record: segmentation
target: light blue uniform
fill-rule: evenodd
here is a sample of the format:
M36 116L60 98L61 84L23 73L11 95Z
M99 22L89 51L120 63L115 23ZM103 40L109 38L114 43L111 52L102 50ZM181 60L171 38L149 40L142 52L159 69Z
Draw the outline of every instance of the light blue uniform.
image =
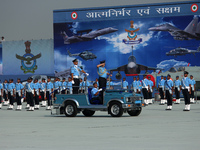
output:
M40 90L43 92L45 92L46 87L46 83L42 82L41 84L40 82Z
M164 92L164 88L165 80L164 79L161 79L158 85L158 87L163 89Z
M81 90L83 86L83 82L80 82L79 89L80 90Z
M11 95L15 94L13 92L13 89L15 89L15 84L13 83L9 83L7 88L8 90L11 94Z
M34 83L32 81L31 83L27 83L26 86L26 91L28 92L32 92L34 95Z
M20 97L21 95L21 90L25 87L20 83L16 83L16 94L17 92Z
M3 83L3 88L7 95L7 93L8 83Z
M84 81L82 84L82 89L85 90L86 93L88 90L89 85L90 87L90 83L88 81ZM85 86L86 86L86 87L85 88Z
M138 84L136 80L135 79L132 83L132 85L134 92L137 92Z
M114 84L112 81L110 83L109 80L107 83L107 87L105 88L109 89L109 83L111 88L112 86L113 88Z
M142 88L146 88L148 91L148 79L144 78L146 79L143 79L141 83L142 87Z
M169 90L170 94L172 94L173 81L170 79L168 80L166 80L164 85L165 89L165 90Z
M64 90L65 90L67 86L67 82L65 81L63 82L62 83L62 87L61 85L63 91Z
M152 90L153 85L153 81L149 80L148 79L148 84L151 92L153 92L153 88Z
M79 66L75 65L72 67L71 68L71 73L73 73L73 76L80 76L80 73L82 70Z
M38 83L34 83L34 88L37 95L39 95L40 84L37 82Z
M190 83L190 79L188 77L184 77L183 79L182 77L181 83L182 89L188 89L188 92L190 90L189 87Z
M122 84L123 89L127 89L128 83L127 81L123 81Z
M98 69L98 73L100 77L105 78L107 78L107 71L105 67L99 67Z
M47 82L46 85L46 90L50 92L50 94L53 88L53 83L49 82Z
M3 89L3 86L1 82L0 85L0 96L2 96L2 94L3 94L1 90Z
M141 83L138 79L137 83L137 87L138 91L141 91L142 87Z
M194 90L194 86L196 83L197 82L193 79L191 80L190 78L190 82L191 86L193 92Z
M59 81L55 81L57 82L54 82L54 86L55 90L59 90Z
M174 83L175 88L179 89L177 90L180 91L181 81L179 80L175 80Z
M95 95L98 91L98 89L96 88L94 88L91 90L92 98L100 96L99 95L99 94L95 96Z
M72 94L72 81L71 81L67 83L67 87L69 90L70 94Z

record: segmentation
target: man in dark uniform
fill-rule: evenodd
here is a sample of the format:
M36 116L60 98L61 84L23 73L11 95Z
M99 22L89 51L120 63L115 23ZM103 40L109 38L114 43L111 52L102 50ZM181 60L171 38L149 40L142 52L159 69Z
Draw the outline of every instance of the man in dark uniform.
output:
M28 100L30 102L30 106L28 110L26 111L34 111L34 101L33 96L34 98L34 82L33 84L32 79L30 76L28 79L28 83L26 85L27 93L26 91L27 96L26 94L27 98L27 102Z
M105 60L104 60L99 62L101 63L97 65L97 72L99 75L99 89L103 88L101 89L103 89L101 93L100 91L100 94L99 94L103 100L103 92L105 91L106 87L107 79L107 75L113 76L111 75L113 74L108 73L105 67Z
M149 104L148 97L149 99L148 91L149 87L148 82L148 78L147 80L146 75L144 75L143 78L142 82L141 80L142 87L142 91L144 98L144 102L147 106Z
M72 66L71 69L71 73L73 88L73 94L78 94L78 93L80 82L79 77L80 79L80 74L81 72L85 73L86 76L90 75L83 70L83 69L78 66L78 61L79 60L75 59L72 61L74 64L73 68Z
M96 100L99 104L103 104L102 98L99 96L100 91L102 91L102 89L99 89L98 91L98 87L96 82L94 83L93 84L93 89L91 91L92 96L92 100L90 102L91 104L95 104L96 102Z
M165 93L167 101L167 106L166 110L172 110L172 102L173 88L173 81L171 80L171 76L169 73L167 76L167 80L166 80L164 85L165 89L165 92L167 93Z
M189 95L191 92L191 88L190 79L188 78L188 74L190 74L186 71L184 71L184 76L181 81L182 91L184 97L185 103L185 107L183 111L190 111L190 95Z
M181 81L179 80L179 76L176 76L176 80L174 82L175 90L176 100L175 104L180 104L180 95L181 85Z
M160 101L160 105L164 105L165 104L164 95L164 85L165 81L163 76L161 76L161 80L160 80L158 85L159 89L160 98L161 100Z

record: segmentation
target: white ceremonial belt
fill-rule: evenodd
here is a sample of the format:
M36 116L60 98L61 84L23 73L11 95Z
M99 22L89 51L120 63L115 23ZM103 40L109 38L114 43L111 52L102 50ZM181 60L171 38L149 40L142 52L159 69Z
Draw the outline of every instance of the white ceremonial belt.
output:
M77 78L76 79L80 77L78 76L73 76L73 78Z
M163 88L165 86L160 86L158 87Z
M27 92L32 92L32 90L27 90Z
M41 92L44 92L46 90L41 90Z

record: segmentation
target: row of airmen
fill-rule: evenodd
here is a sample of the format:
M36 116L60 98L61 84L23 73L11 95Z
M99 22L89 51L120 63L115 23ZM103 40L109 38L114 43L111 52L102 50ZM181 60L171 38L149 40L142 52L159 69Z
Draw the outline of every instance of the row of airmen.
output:
M27 83L25 84L25 88L18 77L17 82L16 84L13 83L13 79L9 79L9 83L6 79L3 84L1 82L0 85L0 110L2 106L2 100L6 106L9 105L8 110L13 110L14 99L16 99L17 105L17 106L16 110L20 110L22 109L22 105L23 97L25 98L27 102L27 106L25 107L29 110L27 111L32 111L35 109L39 109L39 96L41 96L42 102L42 107L46 107L46 104L47 106L47 110L51 109L52 102L51 104L51 98L55 97L55 94L72 94L73 89L72 88L72 79L73 78L69 77L67 82L65 78L63 78L61 82L59 78L55 78L54 83L51 82L51 78L48 78L46 83L44 77L40 83L39 83L37 79L33 80L31 77L27 79ZM85 89L85 85L89 87L89 82L84 77L84 81L81 81L79 93L83 93ZM47 99L48 104L49 105L47 105L46 101Z
M170 110L172 109L172 105L173 93L174 91L176 98L176 104L180 104L180 96L181 88L184 97L185 103L185 111L189 111L190 109L190 103L195 103L194 93L195 89L196 82L191 74L189 79L187 76L189 74L186 70L184 73L184 79L183 77L180 81L179 76L176 76L176 80L173 82L171 75L168 74L167 77L161 76L161 79L159 83L158 84L158 88L161 100L161 103L159 104L164 105L166 102L167 104L167 109L165 110ZM135 76L133 79L132 87L136 93L141 93L141 91L142 91L144 98L144 103L148 105L148 104L152 104L152 98L153 86L153 82L151 81L151 77L149 76L147 80L146 76L145 74L143 80L140 81L138 76L137 79L137 81ZM126 89L128 88L128 82L127 82L124 77L123 82L123 88Z
M51 98L55 97L55 94L71 94L73 93L72 82L72 78L68 76L68 80L67 82L65 78L62 78L62 82L60 78L55 78L54 83L51 82L51 78L48 78L46 83L44 77L40 83L39 83L37 79L33 80L30 76L30 78L28 78L25 87L24 86L19 78L17 79L17 83L15 84L13 83L13 79L9 79L9 83L6 79L3 84L1 82L0 85L0 110L2 106L2 97L5 106L9 105L8 110L13 110L14 106L14 99L16 99L17 105L16 111L17 110L22 110L22 105L23 97L25 98L27 102L26 109L28 109L28 111L32 111L35 109L39 109L39 96L41 96L42 101L41 105L42 107L46 107L47 106L46 110L50 110L52 105ZM80 78L79 93L83 93L87 92L88 87L91 86L90 82L88 81L86 77L83 79ZM107 88L112 88L114 85L112 81L109 83L107 83ZM97 78L95 82L98 84L99 87L98 80Z

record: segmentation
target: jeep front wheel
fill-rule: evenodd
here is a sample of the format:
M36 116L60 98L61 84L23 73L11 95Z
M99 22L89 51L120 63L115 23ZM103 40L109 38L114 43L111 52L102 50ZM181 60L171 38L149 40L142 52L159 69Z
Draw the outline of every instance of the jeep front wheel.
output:
M108 109L112 117L121 117L123 114L123 109L121 103L117 102L114 102L110 104Z
M77 109L76 105L72 102L67 102L64 108L64 112L67 117L75 117L77 114Z

